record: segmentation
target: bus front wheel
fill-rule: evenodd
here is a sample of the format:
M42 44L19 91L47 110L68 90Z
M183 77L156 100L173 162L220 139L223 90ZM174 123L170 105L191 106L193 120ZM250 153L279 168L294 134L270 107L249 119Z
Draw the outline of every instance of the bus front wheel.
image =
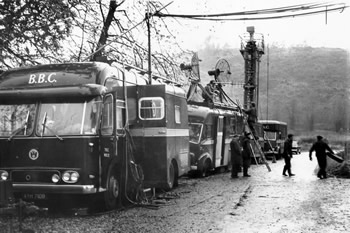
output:
M105 208L108 210L114 209L117 207L118 203L120 189L119 188L119 184L116 173L116 169L115 168L111 168L108 172L106 182L106 190L104 194L104 200Z
M205 177L209 176L210 164L210 160L208 159L206 159L203 165L203 166L200 171L200 177L204 178Z

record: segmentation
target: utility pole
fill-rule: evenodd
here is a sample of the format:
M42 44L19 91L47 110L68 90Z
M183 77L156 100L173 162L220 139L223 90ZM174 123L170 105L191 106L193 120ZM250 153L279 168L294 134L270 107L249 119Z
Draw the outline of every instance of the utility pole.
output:
M149 3L148 1L147 7L146 20L147 24L148 36L148 71L149 83L151 86L152 82L152 67L151 56L152 58L151 51L151 38L150 21L151 14L150 12Z

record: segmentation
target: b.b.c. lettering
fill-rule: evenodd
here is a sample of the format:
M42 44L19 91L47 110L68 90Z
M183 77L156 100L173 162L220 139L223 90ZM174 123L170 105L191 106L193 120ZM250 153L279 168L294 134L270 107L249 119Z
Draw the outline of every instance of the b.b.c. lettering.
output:
M43 73L39 74L31 74L29 77L28 84L34 84L51 83L55 83L58 81L53 77L57 74L55 73L51 73L47 75Z

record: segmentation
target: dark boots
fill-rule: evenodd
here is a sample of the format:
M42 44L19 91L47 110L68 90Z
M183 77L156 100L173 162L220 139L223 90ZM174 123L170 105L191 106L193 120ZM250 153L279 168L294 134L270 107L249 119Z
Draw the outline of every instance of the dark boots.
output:
M246 177L250 177L250 175L248 173L248 167L243 167L243 176Z
M288 171L288 175L290 176L294 176L296 175L291 173L291 169L285 166L284 165L283 174L282 172L283 176L287 176L286 172Z
M283 176L287 176L286 172L287 170L287 168L288 167L284 166L283 170L283 174L282 172Z

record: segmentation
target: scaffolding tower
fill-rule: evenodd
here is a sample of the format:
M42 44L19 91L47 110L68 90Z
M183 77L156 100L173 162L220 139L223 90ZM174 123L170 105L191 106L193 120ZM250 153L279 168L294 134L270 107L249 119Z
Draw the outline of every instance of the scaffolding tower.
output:
M256 103L256 107L258 110L259 94L259 65L261 56L264 54L264 38L262 34L255 34L255 30L253 26L247 27L248 34L241 36L241 47L240 51L244 59L244 69L245 73L244 86L243 85L244 90L244 94L243 105L245 109L251 107L251 103L254 102Z

